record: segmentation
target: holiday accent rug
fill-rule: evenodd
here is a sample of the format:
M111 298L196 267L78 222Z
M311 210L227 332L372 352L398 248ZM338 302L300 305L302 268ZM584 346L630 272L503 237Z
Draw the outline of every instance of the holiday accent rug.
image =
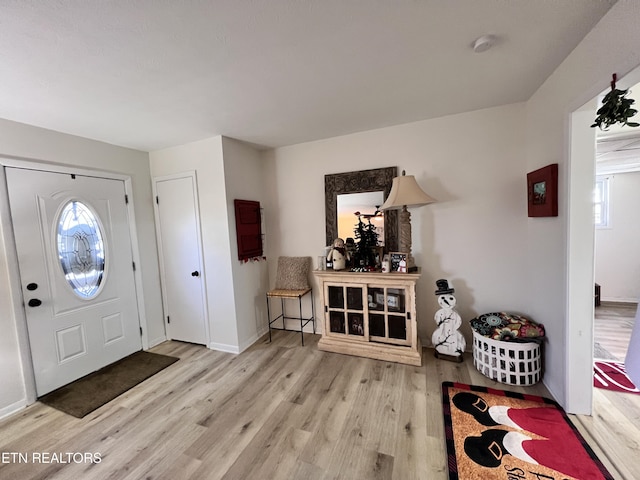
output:
M442 386L443 392L443 408L450 480L526 480L530 479L559 480L569 479L582 480L609 480L613 479L586 442L570 421L562 408L554 401L543 397L445 381Z
M139 351L43 396L39 398L39 401L75 417L81 418L177 361L179 358L143 351Z
M593 383L595 387L613 391L638 394L640 391L631 380L626 373L624 363L615 361L603 360L594 361L594 378Z

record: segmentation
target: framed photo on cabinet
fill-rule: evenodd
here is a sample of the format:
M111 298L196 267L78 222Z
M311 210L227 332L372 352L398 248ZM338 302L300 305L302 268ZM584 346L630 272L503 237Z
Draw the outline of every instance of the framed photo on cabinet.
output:
M408 254L403 252L392 252L389 254L390 268L390 272L407 272L407 260Z

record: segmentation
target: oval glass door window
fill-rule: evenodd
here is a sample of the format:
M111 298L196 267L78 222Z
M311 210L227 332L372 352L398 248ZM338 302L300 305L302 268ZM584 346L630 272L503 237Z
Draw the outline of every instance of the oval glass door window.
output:
M57 248L60 262L64 275L75 294L84 299L90 299L97 295L104 276L105 264L105 253L102 232L97 218L91 210L84 204L78 201L70 201L62 210L58 221L57 240Z

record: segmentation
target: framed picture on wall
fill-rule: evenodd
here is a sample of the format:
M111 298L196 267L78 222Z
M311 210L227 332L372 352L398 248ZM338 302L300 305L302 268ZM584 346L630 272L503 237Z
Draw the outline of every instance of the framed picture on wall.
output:
M558 216L558 163L551 164L527 174L528 212L528 217L545 217Z

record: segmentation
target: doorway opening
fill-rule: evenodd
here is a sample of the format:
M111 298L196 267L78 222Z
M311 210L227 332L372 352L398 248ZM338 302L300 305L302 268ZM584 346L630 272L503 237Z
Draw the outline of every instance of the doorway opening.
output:
M595 268L596 296L594 322L594 358L624 363L640 294L640 250L636 247L640 242L640 229L637 225L637 212L640 205L640 129L615 125L604 131L597 130L596 153L596 173L594 194L595 254L594 260ZM640 83L630 87L631 98L640 94Z

